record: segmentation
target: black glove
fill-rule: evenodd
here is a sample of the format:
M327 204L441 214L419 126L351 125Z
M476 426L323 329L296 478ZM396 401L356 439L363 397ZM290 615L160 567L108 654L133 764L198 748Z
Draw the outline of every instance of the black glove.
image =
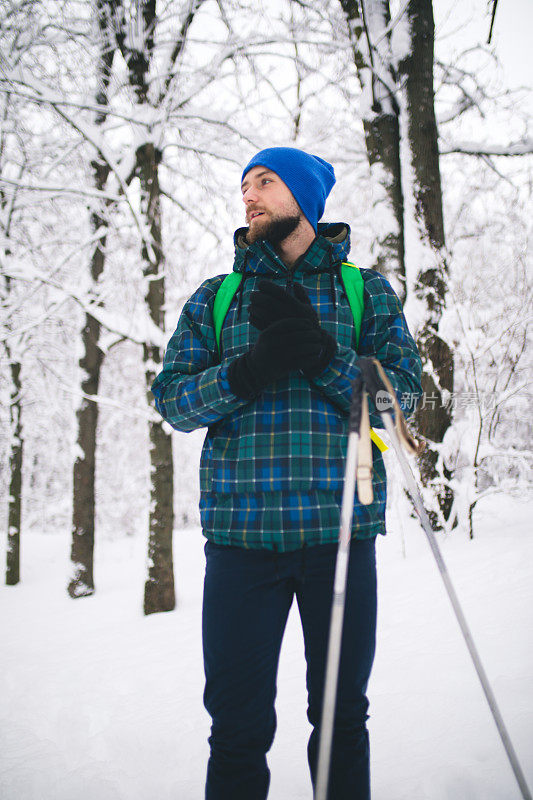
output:
M337 343L333 336L321 328L317 312L313 307L304 287L298 283L293 284L294 294L268 280L261 280L258 286L258 290L252 292L249 313L250 323L260 330L264 330L270 325L280 320L290 318L299 319L308 323L309 328L319 333L319 345L314 351L314 357L307 361L306 365L301 364L300 367L308 378L314 378L324 370L336 353Z
M233 360L228 367L228 379L232 392L243 399L250 399L259 393L271 383L286 376L292 371L301 369L306 370L316 367L318 357L323 349L321 329L304 319L289 318L277 321L261 332L255 345L249 351Z
M286 289L268 280L261 280L258 285L258 290L251 292L249 315L251 324L259 330L263 330L276 321L289 318L308 319L314 326L319 327L318 315L313 307L304 287L298 283L293 284L293 295Z

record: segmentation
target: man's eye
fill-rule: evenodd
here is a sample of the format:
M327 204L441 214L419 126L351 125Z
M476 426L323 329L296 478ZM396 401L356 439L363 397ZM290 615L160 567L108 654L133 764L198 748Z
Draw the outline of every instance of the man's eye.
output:
M266 178L265 177L262 181L263 184L267 183L272 182L272 179Z

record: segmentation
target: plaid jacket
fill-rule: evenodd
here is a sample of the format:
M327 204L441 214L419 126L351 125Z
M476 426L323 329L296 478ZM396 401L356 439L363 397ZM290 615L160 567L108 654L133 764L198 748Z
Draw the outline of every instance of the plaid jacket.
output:
M356 354L352 313L338 277L338 264L347 258L350 242L348 225L319 224L317 237L290 273L268 242L259 241L247 247L241 228L235 235L235 270L245 274L230 307L221 334L221 357L217 351L212 315L215 295L225 275L207 279L186 303L165 354L163 369L152 386L158 411L175 429L185 432L207 426L200 467L200 512L204 535L214 543L284 551L338 540L352 380L356 377L358 356L375 356L381 361L406 413L412 411L420 393L421 361L397 297L387 280L375 270L363 269L365 307ZM285 286L294 278L305 287L324 328L336 338L339 349L328 367L311 382L299 371L272 384L257 398L245 402L232 393L226 376L229 360L245 352L256 340L259 332L249 324L247 310L250 294L264 276ZM367 539L385 531L386 478L382 455L374 444L373 503L366 507L354 502L353 536ZM371 407L371 425L382 428L380 416Z

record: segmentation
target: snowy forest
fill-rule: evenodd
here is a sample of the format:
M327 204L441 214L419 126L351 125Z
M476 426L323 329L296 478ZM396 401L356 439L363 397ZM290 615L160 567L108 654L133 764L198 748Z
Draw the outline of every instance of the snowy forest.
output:
M523 84L511 83L498 57L498 3L432 0L258 0L0 0L0 506L5 584L0 599L14 628L20 610L37 649L46 642L39 615L68 618L73 640L65 639L55 655L57 669L76 669L70 642L89 658L86 637L107 649L122 626L115 614L124 611L132 638L140 637L137 618L154 623L139 651L126 651L109 673L112 687L98 708L141 691L144 716L163 714L165 738L174 734L171 707L149 711L150 665L171 629L164 618L188 619L170 657L199 648L196 613L202 578L198 467L204 432L176 433L158 416L150 389L185 301L206 277L232 271L234 230L245 223L239 184L243 165L261 148L279 145L299 147L334 164L337 180L323 219L348 222L352 230L352 262L384 273L398 294L423 359L423 399L409 424L427 447L413 464L433 525L467 587L477 564L482 580L495 585L490 565L499 560L509 571L498 576L503 592L513 567L506 559L514 548L517 566L530 557L506 535L526 539L532 472L529 326L533 308L530 247L533 174L532 96L525 53ZM74 711L43 784L10 761L4 797L144 797L135 779L88 768ZM433 790L413 776L396 795L382 784L383 799L515 798L511 775L495 781L492 765L476 785L477 754L464 759L473 776L462 794L456 776ZM398 558L404 561L415 522L391 456L387 455L391 518L396 520ZM158 778L159 797L199 798L204 744L200 736L188 771ZM201 663L188 654L178 671L198 717L201 697ZM516 736L529 744L529 771L533 769L530 722L518 714L526 689L531 707L533 687L524 680L507 694L517 702ZM88 780L86 795L70 775L58 790L54 781L71 756ZM507 627L505 609L530 626L521 593L493 616ZM531 639L509 656L531 674L533 646ZM121 766L133 770L142 739L139 731ZM143 771L158 748L155 729L149 731ZM108 614L115 618L104 642L95 629ZM505 524L483 541L485 527L498 513ZM272 797L307 797L308 787L285 795L281 782ZM27 643L13 648L13 659L31 660ZM445 754L456 731L450 722L440 743ZM75 677L69 677L69 701L78 704ZM526 576L514 572L516 591L525 592ZM98 737L103 717L95 714L90 734ZM462 750L477 734L466 724ZM142 677L136 686L132 659L139 659ZM88 624L83 608L101 604ZM282 777L293 772L280 750ZM17 682L14 660L6 678ZM419 555L413 544L413 577ZM133 710L122 726L135 725ZM483 607L471 614L483 622Z

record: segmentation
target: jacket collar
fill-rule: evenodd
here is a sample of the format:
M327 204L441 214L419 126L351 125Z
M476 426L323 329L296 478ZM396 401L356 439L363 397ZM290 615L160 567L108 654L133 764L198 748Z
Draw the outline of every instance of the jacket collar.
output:
M318 223L317 235L306 252L299 258L291 271L309 274L330 271L332 262L338 263L346 260L350 249L350 226L345 223ZM272 273L285 275L290 271L281 260L270 243L264 240L259 240L250 245L246 241L245 236L248 228L244 227L236 230L234 236L235 252L234 271L252 274L265 274Z

